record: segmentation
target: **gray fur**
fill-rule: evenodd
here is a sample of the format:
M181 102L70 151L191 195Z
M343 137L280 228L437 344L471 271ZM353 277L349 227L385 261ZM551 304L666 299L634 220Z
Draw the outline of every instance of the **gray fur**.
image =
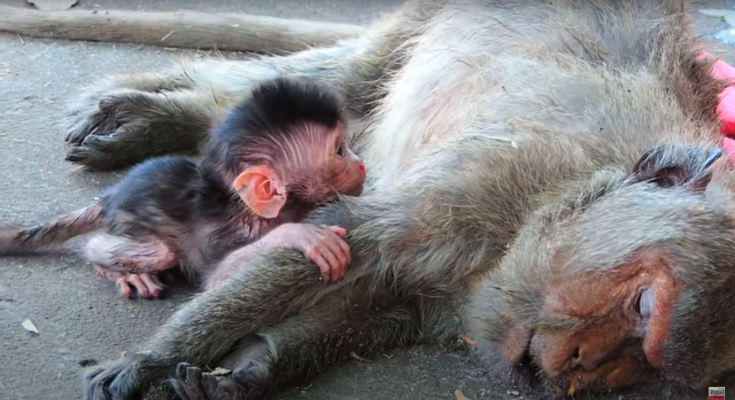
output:
M366 355L388 346L454 338L465 331L478 341L477 352L488 365L514 377L525 372L556 390L560 381L513 363L502 356L500 345L513 324L545 322L538 311L548 280L581 269L614 269L612 262L643 246L657 246L678 260L672 269L685 287L677 306L663 370L654 374L674 385L699 388L735 366L735 343L724 333L701 345L693 338L696 327L726 316L735 299L716 296L717 290L732 289L733 236L732 171L723 158L704 181L705 190L661 186L635 177L631 170L646 152L661 145L683 143L706 151L719 145L716 109L721 83L710 78L709 63L695 60L701 44L692 31L684 0L602 1L577 0L533 1L405 1L397 11L372 25L362 36L290 55L239 62L208 60L152 75L109 78L86 92L70 116L70 156L78 163L100 169L148 158L148 146L173 138L157 124L171 125L176 133L193 139L237 98L236 93L274 75L307 77L339 89L347 100L360 158L365 159L372 186L365 196L325 207L310 221L346 227L353 261L343 282L325 286L305 278L313 273L313 264L294 251L277 251L244 261L236 251L222 262L240 266L232 279L199 295L175 314L138 353L89 369L85 377L85 395L94 400L145 392L149 399L165 395L161 383L172 377L175 390L191 399L259 398L286 383L309 377L346 360L349 348ZM233 375L218 384L198 366L233 365ZM553 257L561 247L569 255L565 269L552 269ZM204 118L195 124L177 117L181 106ZM702 165L688 152L676 151L680 165ZM102 111L96 105L106 96L116 96L114 108ZM138 103L130 95L142 90L157 101ZM114 109L125 109L129 119L114 125ZM185 80L187 87L160 92L149 88L170 87ZM722 301L713 313L706 302Z

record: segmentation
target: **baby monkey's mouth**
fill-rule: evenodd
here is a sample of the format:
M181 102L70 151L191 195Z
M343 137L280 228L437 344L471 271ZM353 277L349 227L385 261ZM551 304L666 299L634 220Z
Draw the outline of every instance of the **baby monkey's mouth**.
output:
M364 189L364 185L361 184L354 187L344 193L344 194L349 196L358 197L362 194Z

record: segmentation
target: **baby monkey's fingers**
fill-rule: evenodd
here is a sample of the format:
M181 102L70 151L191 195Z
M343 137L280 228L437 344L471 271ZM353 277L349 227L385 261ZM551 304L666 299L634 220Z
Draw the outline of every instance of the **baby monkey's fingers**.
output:
M350 248L348 244L343 240L338 240L333 242L339 244L340 248L340 254L346 255L344 262L348 265L351 263ZM329 226L328 228L342 239L347 233L347 229L337 226Z
M344 237L347 233L346 229L338 226L328 226L329 229L333 232L340 237Z
M140 274L128 274L121 277L116 280L117 285L123 297L130 299L136 298L147 299L159 299L163 297L164 289L161 283L155 275L146 273Z
M301 250L303 254L318 266L320 273L320 280L327 282L338 282L343 278L346 267L350 263L349 248L341 237L348 233L345 229L337 226L315 225L304 223L294 223L292 224L285 224L268 234L262 239L266 246L272 246L276 248L293 248Z
M319 280L329 282L331 273L331 267L330 263L323 254L318 252L317 252L307 254L308 258L316 264L319 270Z
M143 273L139 275L141 281L146 288L149 294L150 298L158 299L162 298L164 293L164 288L156 273Z
M329 245L329 241L323 238L319 238L317 242L312 244L306 254L317 266L320 272L320 280L327 282L333 282L333 276L334 270L339 268L338 261L336 257L333 253Z
M131 284L127 281L125 276L118 278L115 282L119 292L120 292L121 296L127 299L132 299L135 297L135 293L134 289Z
M334 282L339 269L339 260L332 249L336 246L332 243L342 240L328 226L316 226L305 224L299 227L308 231L308 236L302 238L307 241L304 250L305 255L315 263L316 263L320 271L320 280L327 282Z
M141 298L153 298L157 299L163 297L164 291L163 285L156 274L143 273L139 274L127 274L120 272L111 270L101 265L94 264L94 269L97 274L115 282L121 295L125 298L132 299L136 297Z
M346 229L338 226L329 226L328 228L339 237L334 237L328 234L325 240L331 251L337 262L332 264L331 278L330 282L338 282L343 279L347 268L351 263L351 255L349 245L342 239L347 233Z
M93 264L93 268L96 274L114 282L116 285L121 296L127 299L133 299L135 295L134 289L127 280L125 274L120 272L111 270L101 265L97 264Z
M327 282L338 282L343 279L347 266L351 263L349 247L346 242L341 238L347 234L346 229L336 226L322 226L322 228L328 228L330 232L325 232L321 240L325 250L328 254L325 258L330 262L331 268L330 278Z
M142 299L159 299L163 297L164 289L161 283L155 275L146 273L140 274L128 274L117 280L117 284L122 294L126 298L131 299L135 297ZM134 288L135 294L133 294L131 287Z
M146 285L141 278L141 276L137 274L130 274L126 276L127 283L128 281L135 289L139 298L143 298L146 299L150 298L151 293Z

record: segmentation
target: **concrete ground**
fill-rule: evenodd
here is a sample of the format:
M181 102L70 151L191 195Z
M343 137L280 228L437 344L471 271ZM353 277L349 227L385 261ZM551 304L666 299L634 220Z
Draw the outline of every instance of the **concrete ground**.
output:
M51 400L80 398L80 377L81 365L118 356L119 352L130 349L148 337L188 295L180 290L164 301L128 301L117 296L111 283L95 276L74 252L79 246L79 241L71 243L66 252L36 257L3 259L0 271L0 400ZM64 162L63 132L56 122L63 113L66 102L77 93L78 88L96 78L114 72L151 70L168 65L176 57L208 54L201 52L144 47L135 45L39 40L0 33L0 223L33 223L88 204L103 187L117 180L120 174L96 174L81 172L74 165ZM328 373L311 384L295 388L280 395L281 399L398 399L447 400L457 398L454 391L459 389L470 399L541 399L538 395L489 379L483 370L463 353L436 347L420 347L397 351L353 363ZM246 12L282 17L306 18L364 24L396 5L398 0L363 1L322 0L318 1L276 0L269 4L256 0L130 0L123 7L143 11L187 9ZM697 25L702 34L718 34L719 42L712 40L712 49L731 63L735 63L735 53L724 42L728 40L728 26L721 18L696 15ZM78 7L103 9L123 6L111 0L82 0ZM720 8L732 6L723 0L695 2L695 7ZM30 335L21 325L25 319L31 320L39 330L39 335ZM626 392L608 398L642 398ZM23 0L1 0L8 4L23 6Z

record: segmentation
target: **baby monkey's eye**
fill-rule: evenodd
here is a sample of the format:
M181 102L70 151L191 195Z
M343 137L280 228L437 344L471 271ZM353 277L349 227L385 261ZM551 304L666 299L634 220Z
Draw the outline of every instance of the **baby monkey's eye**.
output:
M346 144L342 143L336 148L336 155L340 157L343 157L345 154L345 145Z

